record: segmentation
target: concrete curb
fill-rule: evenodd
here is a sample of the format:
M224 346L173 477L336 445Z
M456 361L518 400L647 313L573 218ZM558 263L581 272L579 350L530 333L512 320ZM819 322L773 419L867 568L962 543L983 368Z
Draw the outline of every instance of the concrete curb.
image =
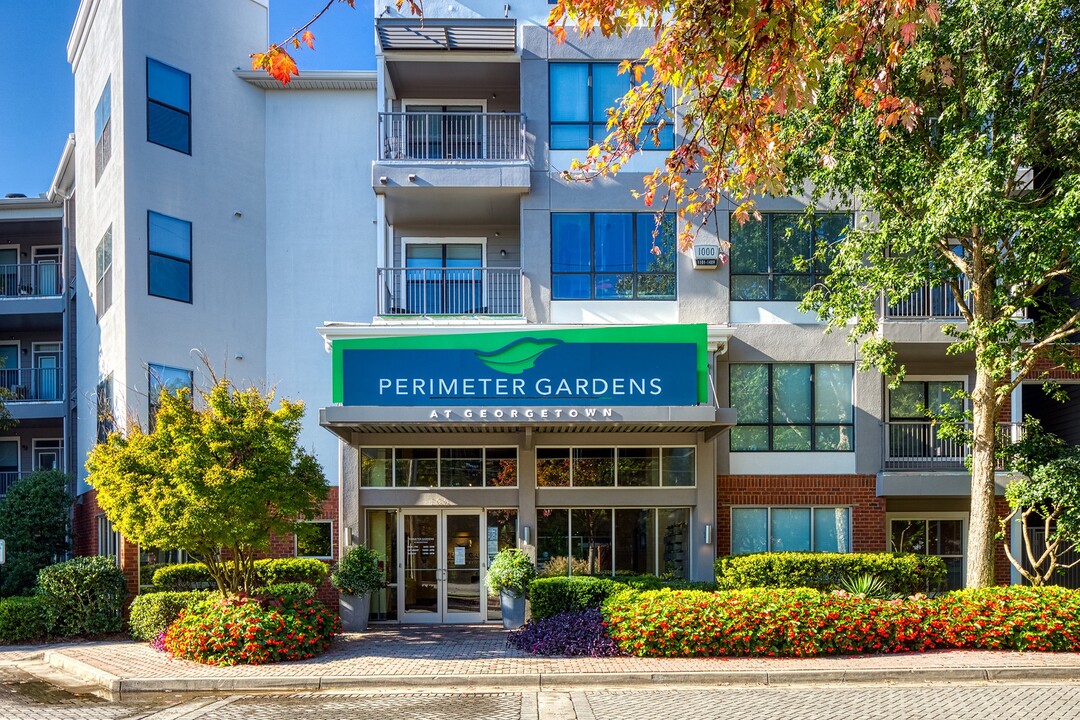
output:
M827 670L721 671L591 673L454 674L412 675L230 677L121 678L82 661L67 657L61 651L46 651L42 661L53 668L123 697L145 693L286 692L306 692L324 690L346 690L392 692L413 692L426 690L474 688L541 691L575 688L615 688L681 685L708 686L778 686L800 685L947 682L965 682L1080 681L1080 667L1058 666L1047 667L848 669Z

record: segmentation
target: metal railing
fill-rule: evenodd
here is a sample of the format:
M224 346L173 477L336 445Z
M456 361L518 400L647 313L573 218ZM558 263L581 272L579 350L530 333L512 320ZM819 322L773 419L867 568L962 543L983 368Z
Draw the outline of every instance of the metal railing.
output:
M380 160L445 160L508 161L525 160L525 115L520 113L418 112L379 113Z
M31 473L24 471L0 471L0 497L6 496L10 489L21 480Z
M886 307L885 314L886 318L898 319L958 318L962 317L956 300L950 288L944 285L933 285L927 284L913 292L909 297L897 303ZM961 279L961 293L967 292L967 279Z
M522 314L523 275L520 268L378 268L377 281L379 290L378 315L509 315L518 316Z
M60 263L44 262L42 263L29 263L0 265L0 297L31 297L58 296L63 294L63 286Z
M965 461L971 453L967 443L939 436L940 425L927 420L897 421L885 421L885 449L884 470L966 470ZM1020 425L1016 423L997 423L998 443L1008 443L1019 438ZM998 469L1005 469L999 460Z
M37 401L59 401L63 399L64 372L61 367L53 368L20 368L0 369L0 385L4 390L3 402L7 403Z

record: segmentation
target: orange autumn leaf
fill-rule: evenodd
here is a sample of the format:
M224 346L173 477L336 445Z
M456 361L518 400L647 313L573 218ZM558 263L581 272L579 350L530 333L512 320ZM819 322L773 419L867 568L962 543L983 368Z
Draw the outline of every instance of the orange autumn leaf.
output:
M268 73L284 85L289 83L293 75L298 75L299 71L295 62L291 56L284 50L280 48L272 49L269 55L269 64L267 68Z
M301 37L301 42L307 45L309 49L314 49L314 43L315 35L310 31L305 31Z

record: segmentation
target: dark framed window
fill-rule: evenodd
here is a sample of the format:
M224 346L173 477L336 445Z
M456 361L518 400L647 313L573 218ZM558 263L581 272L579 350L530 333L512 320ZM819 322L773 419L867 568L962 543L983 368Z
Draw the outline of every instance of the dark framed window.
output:
M963 519L911 518L897 519L890 519L890 551L941 557L947 567L946 590L962 589L964 581L964 540L966 533Z
M147 141L191 155L191 128L190 75L187 73L147 57Z
M654 213L551 213L552 259L552 300L676 300L676 225L674 214L664 214L659 226Z
M295 556L325 559L332 558L332 544L333 524L331 520L320 520L301 523L295 535Z
M111 225L106 231L96 248L95 254L96 258L96 281L95 294L96 316L99 321L111 305L112 295L112 230Z
M800 257L809 261L820 243L835 244L851 224L851 216L846 214L823 214L814 216L813 228L808 227L805 213L763 213L760 221L752 220L740 225L733 215L730 220L731 268L730 292L732 300L760 300L801 301L811 287L827 274L827 266L813 261L801 268L796 261Z
M837 363L807 364L791 363L777 364L736 363L730 365L730 405L737 410L738 425L730 430L730 451L853 451L853 365Z
M150 295L191 303L192 301L191 223L186 221L150 211L148 215L148 291Z
M111 374L99 382L96 389L97 443L104 443L115 428L113 405L113 378Z
M547 448L536 449L536 482L539 487L691 487L696 484L695 473L695 447L623 447Z
M388 448L366 447L360 449L360 483L362 487L517 487L517 448Z
M111 156L111 78L108 79L100 96L95 111L95 180L99 179Z
M149 421L152 428L160 403L160 397L163 392L176 393L182 388L186 388L190 393L193 389L193 372L189 370L151 363L148 367L148 377Z
M549 64L550 119L550 147L556 150L563 149L580 150L602 141L607 137L608 110L617 106L620 100L635 83L632 72L619 73L619 62L559 62ZM656 117L642 129L641 144L646 149L671 150L674 143L674 134L671 122L667 121L659 131L659 145L653 141L652 132L657 128L661 118ZM643 81L650 81L651 71L647 68L642 76ZM669 98L668 107L672 105Z

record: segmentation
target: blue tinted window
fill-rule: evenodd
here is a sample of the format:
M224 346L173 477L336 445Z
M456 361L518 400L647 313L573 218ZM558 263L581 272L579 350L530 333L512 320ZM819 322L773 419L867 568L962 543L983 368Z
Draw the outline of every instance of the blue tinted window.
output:
M148 212L148 291L150 295L186 302L192 302L191 251L191 223L154 212Z
M95 139L100 138L104 129L110 118L111 114L111 78L106 83L99 99L95 112Z
M550 65L550 113L552 122L584 122L589 120L589 65L584 63L558 63Z
M835 245L851 225L851 216L847 214L819 214L814 216L812 226L808 226L808 220L802 213L770 213L761 215L761 221L750 220L740 225L733 215L730 220L731 262L731 300L762 300L801 301L813 285L829 274L828 262L811 261L812 256L822 244ZM796 262L796 258L803 258L806 262Z
M673 215L665 214L655 241L652 234L655 227L655 215L651 213L552 213L552 295L555 300L599 299L604 300L633 299L674 300L676 296L675 249L675 223Z
M188 154L191 150L190 83L190 75L152 59L147 59L147 137L148 141Z

